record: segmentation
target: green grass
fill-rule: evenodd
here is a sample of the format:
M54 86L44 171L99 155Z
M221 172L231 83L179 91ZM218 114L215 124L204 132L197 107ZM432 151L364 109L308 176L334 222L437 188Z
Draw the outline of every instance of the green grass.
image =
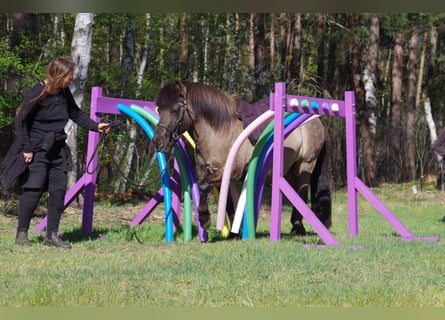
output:
M61 223L64 238L73 244L73 250L64 250L43 246L41 235L31 234L32 247L21 247L14 245L15 218L4 215L0 227L0 306L119 307L208 307L212 306L237 307L425 307L445 307L445 224L440 220L445 214L445 194L432 190L413 196L409 186L389 186L373 190L416 236L434 236L442 238L439 242L409 241L401 240L388 223L368 204L361 198L359 202L359 234L355 238L348 235L346 194L343 190L335 192L332 232L340 243L340 247L318 246L320 239L314 234L304 237L289 238L285 235L290 229L288 213L283 213L282 237L279 242L270 243L268 229L268 212L262 212L258 227L257 240L225 241L213 227L209 230L209 243L200 244L195 229L193 240L185 244L179 231L174 243L165 243L163 219L152 219L135 228L129 227L128 219L121 220L122 212L137 208L96 204L94 231L105 236L101 239L91 239L80 232L81 213L65 213ZM114 216L112 222L102 220L105 213Z

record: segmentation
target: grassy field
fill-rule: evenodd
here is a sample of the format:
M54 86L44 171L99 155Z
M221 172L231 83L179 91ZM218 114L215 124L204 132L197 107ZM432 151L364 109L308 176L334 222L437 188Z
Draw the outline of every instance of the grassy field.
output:
M131 203L117 205L111 201L100 201L95 206L94 229L102 238L89 238L80 232L81 210L73 206L67 209L60 223L65 239L72 243L73 249L65 250L43 246L41 234L30 234L33 247L22 247L14 245L16 217L9 214L0 214L0 307L15 307L53 306L62 307L309 307L445 307L445 223L440 220L445 214L445 194L432 189L413 195L410 185L389 185L373 191L417 237L440 237L438 242L402 241L385 219L360 197L359 204L359 234L355 238L348 235L347 214L347 199L344 190L335 191L333 202L333 224L331 231L342 245L338 247L316 246L321 243L319 237L313 233L305 237L288 238L286 234L290 229L288 212L283 212L282 238L280 242L269 243L269 205L263 205L256 240L224 241L214 227L216 215L209 233L209 243L200 244L195 229L192 241L185 243L180 231L174 243L165 243L162 211L156 212L139 227L128 227L129 223L143 205ZM44 212L44 206L32 223L33 227L39 222Z

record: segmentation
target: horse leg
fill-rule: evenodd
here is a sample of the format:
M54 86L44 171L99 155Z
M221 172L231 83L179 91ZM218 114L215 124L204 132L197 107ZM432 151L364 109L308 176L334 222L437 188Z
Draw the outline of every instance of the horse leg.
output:
M295 174L296 170L292 170L286 175L286 179L289 183L296 191L306 204L308 200L308 192L309 188L310 176L307 172L303 172L299 177ZM303 217L297 208L293 207L290 220L292 228L289 234L291 236L295 236L299 235L303 236L307 234L303 222Z
M304 228L303 221L303 217L300 212L297 208L293 207L291 216L290 221L292 228L290 232L289 233L290 236L295 236L299 235L302 236L306 235L306 229ZM295 189L303 201L307 203L308 195L308 189L309 189L307 184L302 184L295 183L296 188Z
M211 214L208 207L208 197L209 193L213 190L214 184L210 182L210 177L212 173L206 164L205 160L199 152L195 152L195 170L196 178L198 183L198 187L200 195L200 199L198 207L199 222L202 228L206 231L211 225Z
M203 229L206 230L210 227L211 223L211 216L210 212L208 208L208 195L210 192L212 188L213 187L207 184L201 183L200 185L199 183L199 188L200 198L198 207L199 221L200 224Z
M328 161L327 162L325 146L320 152L316 163L308 163L304 162L299 165L298 164L294 164L286 176L286 178L304 201L308 204L308 190L310 185L311 203L311 209L322 223L328 228L331 226L331 185ZM302 220L303 217L297 208L293 208L291 219L292 229L290 233L291 236L298 235L305 235L306 232Z
M331 184L329 168L328 162L326 156L326 151L324 145L318 157L316 165L313 172L311 176L311 196L312 210L323 224L329 229L332 223L331 216Z

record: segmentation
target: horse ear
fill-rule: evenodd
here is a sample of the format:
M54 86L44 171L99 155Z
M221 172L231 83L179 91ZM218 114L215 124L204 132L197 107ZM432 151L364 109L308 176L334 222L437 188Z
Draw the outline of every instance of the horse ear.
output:
M175 83L175 87L176 91L180 97L185 97L186 93L186 87L184 83L180 81L176 81Z

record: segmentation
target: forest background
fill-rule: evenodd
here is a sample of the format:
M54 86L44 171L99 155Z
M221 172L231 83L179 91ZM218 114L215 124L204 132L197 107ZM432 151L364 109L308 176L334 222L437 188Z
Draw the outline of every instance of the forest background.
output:
M23 96L24 90L44 78L48 61L59 55L70 57L76 64L75 80L71 88L78 104L88 113L91 87L102 86L104 96L153 101L159 89L171 80L180 79L203 82L223 90L237 93L250 102L267 96L274 88L274 83L284 81L289 93L342 100L345 91L354 91L356 101L358 172L361 179L371 187L387 183L401 183L419 180L422 186L429 178L437 181L438 187L443 189L441 178L442 159L430 149L445 121L444 72L445 14L401 13L288 13L168 13L163 14L95 13L0 13L0 161L14 139L13 115ZM149 140L139 126L122 117L125 128L111 133L106 150L116 149L115 153L101 152L98 189L104 192L125 192L139 185L149 189L155 170L151 169L153 153ZM328 131L328 153L334 185L341 187L346 184L345 143L345 129L342 119L322 117ZM69 122L67 129L76 169L70 177L70 185L85 171L87 134Z

